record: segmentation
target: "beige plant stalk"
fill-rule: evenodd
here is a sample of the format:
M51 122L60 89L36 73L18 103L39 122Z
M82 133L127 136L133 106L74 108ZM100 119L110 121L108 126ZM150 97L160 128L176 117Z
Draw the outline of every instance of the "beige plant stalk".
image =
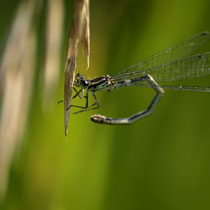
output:
M66 59L65 70L65 77L64 98L64 115L65 131L65 135L67 138L69 120L70 112L71 100L74 81L76 65L78 46L79 43L81 42L84 48L86 56L87 62L87 69L89 66L90 40L89 19L89 0L75 0L75 14L70 29L68 42Z
M16 148L18 147L23 136L23 132L26 124L33 80L34 71L35 49L36 43L35 34L32 28L32 22L35 6L33 0L31 1L23 2L19 7L10 31L0 67L0 80L2 95L2 105L0 121L0 200L3 199L6 192L11 162Z
M56 104L55 101L52 101L56 92L58 79L59 79L60 70L61 58L61 49L62 45L63 29L64 13L63 8L64 10L63 1L61 0L48 0L47 14L46 35L46 54L45 58L44 77L43 103L43 107L45 110L52 106Z

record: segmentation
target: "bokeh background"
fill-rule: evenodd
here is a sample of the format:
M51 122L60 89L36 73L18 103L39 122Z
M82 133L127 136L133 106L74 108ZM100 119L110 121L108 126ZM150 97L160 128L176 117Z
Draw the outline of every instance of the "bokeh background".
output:
M66 209L79 210L123 210L158 209L191 210L195 209L206 210L210 209L210 108L210 94L202 93L167 91L153 115L130 126L106 126L92 123L89 118L92 114L98 113L109 116L118 117L125 117L146 108L154 95L154 91L144 88L124 88L110 92L102 92L97 94L101 105L100 109L75 115L71 113L68 140L64 136L64 117L62 104L57 105L57 101L63 98L65 52L69 28L74 12L74 0L69 0L57 1L56 10L61 11L63 21L55 31L61 31L61 47L57 56L60 60L58 74L54 77L53 90L43 97L44 75L47 37L46 32L48 13L50 1L37 1L38 6L33 17L33 22L36 40L36 55L29 109L21 142L14 150L9 168L7 187L0 205L0 209L11 210L29 209L34 210L62 210ZM105 0L90 0L90 27L91 33L90 68L86 71L86 60L82 49L79 53L77 72L84 74L87 78L91 78L106 74L112 75L120 70L141 60L167 47L202 31L210 31L209 13L210 7L210 0L146 0L125 0L121 1ZM13 0L1 1L0 14L0 54L2 59L13 21L21 1ZM85 102L75 98L74 104L81 104ZM210 76L201 81L210 84ZM210 45L207 45L205 51L210 51Z

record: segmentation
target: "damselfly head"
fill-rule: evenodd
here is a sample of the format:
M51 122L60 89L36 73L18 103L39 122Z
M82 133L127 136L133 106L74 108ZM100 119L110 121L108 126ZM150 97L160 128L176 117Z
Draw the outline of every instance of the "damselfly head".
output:
M75 85L78 87L84 88L84 89L88 87L89 83L89 80L86 80L84 76L82 74L78 73L77 75L76 73L74 84Z

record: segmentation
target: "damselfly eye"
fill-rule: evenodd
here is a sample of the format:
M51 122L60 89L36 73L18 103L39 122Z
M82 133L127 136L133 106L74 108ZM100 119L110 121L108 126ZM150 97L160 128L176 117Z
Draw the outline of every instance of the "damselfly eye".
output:
M77 87L86 88L88 87L89 83L89 81L85 79L85 78L82 74L78 73L75 77L75 82L74 83Z

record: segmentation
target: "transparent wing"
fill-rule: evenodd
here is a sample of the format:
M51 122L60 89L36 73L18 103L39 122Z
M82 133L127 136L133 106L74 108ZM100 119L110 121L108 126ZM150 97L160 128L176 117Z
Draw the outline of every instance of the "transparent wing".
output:
M129 72L119 75L116 77L112 77L113 81L121 81L126 79L130 79L143 76L144 75L149 74L153 77L156 82L160 83L164 83L181 80L196 78L204 76L210 74L210 54L208 51L207 53L201 54L196 55L185 58L180 59L170 63L160 65L143 71Z
M143 71L146 69L150 69L156 66L158 66L165 63L170 63L178 59L192 55L194 53L206 43L210 38L210 33L208 32L202 32L180 43L174 45L167 49L163 50L156 54L151 56L148 58L142 61L123 70L111 76L117 78L115 79L121 78L121 75L124 74L131 72L139 71Z

